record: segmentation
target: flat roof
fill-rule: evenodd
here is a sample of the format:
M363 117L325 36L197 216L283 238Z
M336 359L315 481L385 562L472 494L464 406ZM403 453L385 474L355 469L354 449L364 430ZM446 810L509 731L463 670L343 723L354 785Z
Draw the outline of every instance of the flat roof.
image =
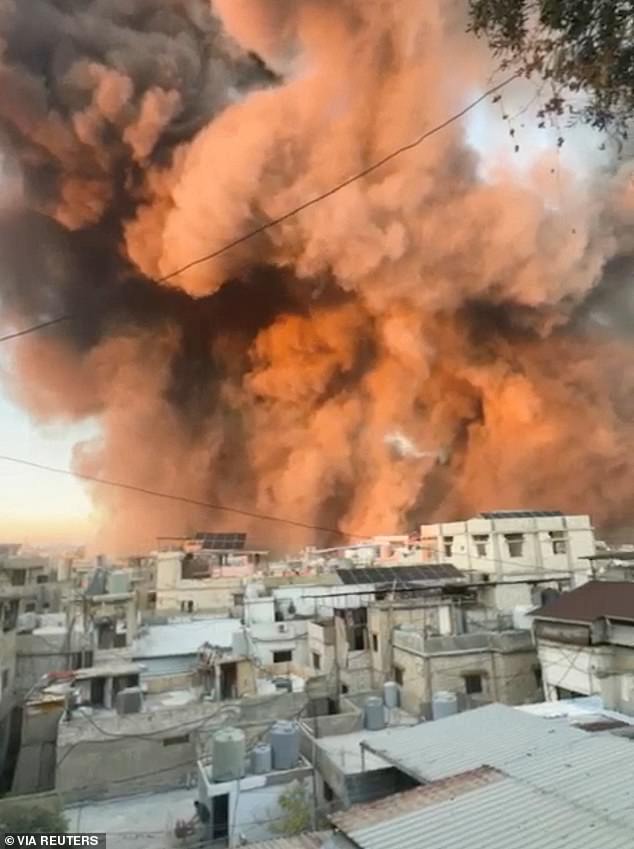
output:
M73 677L77 680L81 680L99 677L140 674L142 670L142 665L132 662L110 662L101 664L97 666L81 668L73 671Z
M132 654L140 660L147 658L196 654L203 643L208 642L213 646L228 649L232 647L233 635L243 629L240 620L233 618L209 618L170 622L163 625L151 625L134 640Z

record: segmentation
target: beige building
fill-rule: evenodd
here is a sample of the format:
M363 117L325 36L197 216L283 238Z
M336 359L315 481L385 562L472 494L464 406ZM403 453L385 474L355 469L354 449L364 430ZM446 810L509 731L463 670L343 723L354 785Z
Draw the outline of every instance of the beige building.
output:
M491 702L518 705L541 700L542 696L540 671L536 653L529 631L484 632L449 636L426 637L420 632L399 628L393 632L393 657L392 678L400 686L401 707L416 715L430 717L432 700L435 694L447 692L457 695L458 709L472 708Z
M462 521L422 525L420 531L421 556L430 560L442 563L451 563L461 570L488 574L498 580L521 577L568 576L575 585L588 581L589 572L588 557L595 553L594 531L589 515L565 515L558 511L495 511Z
M158 552L155 559L155 611L209 612L213 611L226 614L242 603L244 578L241 574L227 576L224 569L210 570L208 566L201 566L198 570L194 558L180 551Z

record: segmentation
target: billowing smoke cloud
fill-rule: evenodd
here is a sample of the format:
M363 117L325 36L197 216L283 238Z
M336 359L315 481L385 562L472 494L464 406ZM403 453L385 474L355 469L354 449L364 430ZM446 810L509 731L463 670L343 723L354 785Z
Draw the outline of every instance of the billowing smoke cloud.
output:
M95 444L78 446L74 463L83 472L364 534L403 530L417 521L493 508L547 507L590 512L604 526L620 525L634 508L634 364L630 324L622 319L634 251L634 193L625 171L602 176L600 185L570 184L563 209L549 210L540 191L505 173L485 182L459 123L360 182L234 250L159 284L155 281L335 184L441 120L472 98L490 71L481 47L465 34L462 0L288 0L151 0L0 0L2 42L0 111L7 191L0 236L3 306L17 322L70 312L72 321L16 343L11 385L26 406L41 419L100 417L104 436ZM104 534L117 547L147 544L155 534L187 532L197 527L237 527L237 519L98 487L93 495L104 508ZM308 541L306 532L256 523L252 532L271 547Z

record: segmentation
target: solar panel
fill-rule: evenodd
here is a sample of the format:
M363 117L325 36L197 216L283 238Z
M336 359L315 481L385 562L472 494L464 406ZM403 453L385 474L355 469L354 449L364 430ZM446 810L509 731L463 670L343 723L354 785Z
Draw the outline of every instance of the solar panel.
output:
M486 519L504 519L535 518L550 518L563 516L563 512L556 510L536 510L516 511L511 510L507 511L502 511L484 512L479 515Z
M235 533L237 532L225 533L199 532L195 535L195 540L202 544L203 549L228 550L244 550L247 537L247 533Z
M337 569L336 574L343 583L348 585L361 584L397 584L454 579L463 577L461 572L451 564L430 564L428 565L411 565L387 567L375 567L351 569Z

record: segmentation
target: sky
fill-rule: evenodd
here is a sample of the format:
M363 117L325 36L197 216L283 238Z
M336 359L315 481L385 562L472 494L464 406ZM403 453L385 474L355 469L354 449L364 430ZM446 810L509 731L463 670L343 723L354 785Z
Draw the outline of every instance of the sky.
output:
M32 543L61 542L77 543L88 542L93 534L96 521L91 502L81 483L70 477L48 473L0 460L0 541ZM22 410L14 405L4 390L0 388L0 453L66 469L70 467L73 447L77 442L95 437L98 433L98 424L92 421L77 425L42 425L35 422Z
M561 175L567 168L577 176L602 158L598 152L599 140L596 135L582 130L566 133L566 143L559 153L556 143L558 132L537 130L534 113L528 112L509 122L501 119L502 111L515 115L526 101L526 94L520 90L512 103L492 104L483 103L470 114L467 124L468 140L482 155L484 178L490 169L502 167L515 170L529 180L536 161L545 158L553 189L549 193L548 180L543 190L551 196L545 200L557 206L557 198L566 187ZM81 482L67 477L0 461L0 541L33 543L60 542L89 544L98 526L98 518ZM66 469L70 469L73 448L78 442L98 436L100 427L96 421L73 424L43 425L33 420L14 404L0 382L0 453ZM4 344L20 345L19 338ZM508 133L511 127L516 131L512 139Z

